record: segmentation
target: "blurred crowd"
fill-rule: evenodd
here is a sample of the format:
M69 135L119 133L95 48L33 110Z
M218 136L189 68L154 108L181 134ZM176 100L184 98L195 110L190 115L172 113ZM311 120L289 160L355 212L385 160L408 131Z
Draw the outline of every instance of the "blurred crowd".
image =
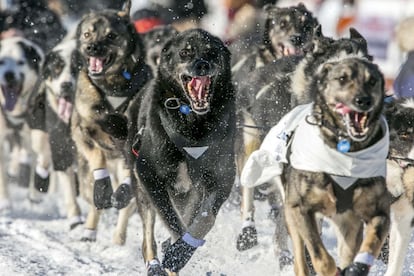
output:
M406 89L407 74L414 70L405 61L413 59L414 54L410 54L414 45L407 47L408 42L401 40L409 40L409 34L397 36L398 25L407 18L414 15L414 1L402 0L286 0L132 0L132 7L131 18L134 22L138 32L145 32L157 25L164 24L172 24L179 31L193 27L201 27L218 36L224 41L229 44L240 38L249 36L253 43L261 35L262 19L261 15L263 6L270 3L282 6L295 5L300 2L304 3L308 9L316 15L322 26L324 34L335 38L348 35L348 27L354 27L367 39L370 52L382 69L386 77L388 94L407 95L408 92L398 92L402 89ZM20 33L41 45L47 50L54 46L80 17L87 12L104 8L111 8L118 9L122 7L122 1L110 0L94 0L90 1L72 0L0 0L0 28L3 37ZM408 20L400 31L412 29L413 22ZM61 25L57 24L56 17L60 18ZM398 78L400 71L405 73Z

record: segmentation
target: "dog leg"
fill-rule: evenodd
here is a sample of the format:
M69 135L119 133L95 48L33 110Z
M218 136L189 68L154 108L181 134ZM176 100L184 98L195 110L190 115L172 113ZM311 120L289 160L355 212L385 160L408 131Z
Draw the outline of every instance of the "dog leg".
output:
M144 194L140 188L136 188L136 203L138 211L142 221L143 227L143 231L142 250L143 256L148 272L147 276L154 276L165 275L165 272L160 263L157 256L157 248L154 235L154 230L155 220L156 214L154 208L152 208L151 204Z
M81 215L81 211L77 201L77 192L75 174L71 167L64 171L56 171L57 177L57 182L63 189L64 198L67 212L67 217L69 221L69 226L70 230L74 229L77 226L83 223L83 219Z
M286 222L288 226L288 230L293 242L294 250L294 264L295 274L299 276L305 276L309 273L305 258L304 242L310 254L315 271L320 275L327 275L329 276L337 274L337 269L335 261L329 254L324 246L318 230L317 222L314 213L301 211L299 207L295 207L287 205L285 207Z
M120 210L119 211L118 215L118 219L115 231L112 240L114 244L120 245L124 245L126 240L127 230L127 229L129 218L135 210L135 202L130 202L126 207Z
M355 216L353 212L349 211L341 214L335 215L332 219L335 223L335 227L337 239L338 249L338 256L340 256L340 263L339 268L343 269L352 263L354 258L356 254L356 249L360 247L362 240L363 229L363 225L359 218Z
M48 191L50 179L49 167L51 162L51 153L50 144L44 141L49 141L49 134L43 131L33 129L31 132L32 148L36 156L36 165L34 175L34 187L39 191L45 193Z
M242 191L241 213L243 222L242 227L242 233L239 234L236 243L236 247L239 251L243 251L252 248L258 244L257 237L257 231L255 227L254 218L254 209L253 198L254 188L245 187L241 187Z
M0 208L0 212L10 209L11 206L9 198L8 184L6 180L6 176L4 164L5 161L3 155L2 156L4 148L2 148L0 150L2 160L0 160ZM5 146L1 145L1 147ZM4 140L5 139L1 140L4 141Z
M84 226L84 231L81 238L81 241L94 242L96 241L97 227L99 220L101 211L96 209L96 207L92 205L90 205L88 214Z
M236 247L239 251L243 251L252 248L258 244L257 237L257 231L254 222L254 188L241 187L241 192L242 196L241 205L242 227L241 232L238 236L236 243ZM249 155L260 147L259 134L257 130L253 129L243 128L243 152L238 159L238 167L239 175L241 175L241 171ZM250 116L245 111L243 118L244 124L254 125L254 122Z
M414 218L414 210L412 206L407 197L403 195L401 199L400 199L391 206L391 218L390 241L389 255L388 266L385 276L392 276L401 275L406 254L410 241L411 236L412 222Z

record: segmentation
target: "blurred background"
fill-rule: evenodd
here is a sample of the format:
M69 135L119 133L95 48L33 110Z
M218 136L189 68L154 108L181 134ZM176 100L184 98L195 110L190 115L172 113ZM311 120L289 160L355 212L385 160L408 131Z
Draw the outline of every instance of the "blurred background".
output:
M218 36L229 44L241 37L252 33L261 34L262 7L270 3L282 6L296 5L301 2L316 15L322 26L324 35L334 37L348 36L349 27L354 27L367 39L370 52L380 66L387 80L387 94L393 94L393 82L397 77L410 52L414 47L401 47L401 42L397 38L396 30L401 21L414 15L414 1L410 0L305 0L299 1L291 0L167 0L132 0L131 19L135 21L138 31L144 32L159 24L173 24L179 31L193 27L201 27ZM0 0L0 29L7 35L7 31L12 26L17 26L28 36L49 49L62 38L62 33L53 29L64 28L68 32L86 12L107 8L121 9L124 1L114 0ZM56 26L55 16L60 18L62 26ZM408 34L399 39L405 39Z

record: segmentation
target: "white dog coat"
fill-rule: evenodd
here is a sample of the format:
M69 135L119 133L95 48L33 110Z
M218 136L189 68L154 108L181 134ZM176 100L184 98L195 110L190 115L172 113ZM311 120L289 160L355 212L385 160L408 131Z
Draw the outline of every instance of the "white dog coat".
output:
M295 107L292 111L285 115L276 126L271 129L265 138L259 150L257 150L250 155L242 171L240 179L242 185L248 187L252 187L266 183L280 177L283 170L283 163L287 163L287 151L291 142L289 161L293 168L313 172L324 172L330 174L335 181L344 189L348 188L359 178L366 178L380 176L386 177L386 159L389 147L389 138L388 127L385 118L381 116L381 125L384 135L378 142L370 147L360 151L343 153L326 145L323 141L320 134L319 126L311 125L305 121L306 116L312 113L313 104L308 104ZM292 137L293 131L295 134L292 139L288 139Z

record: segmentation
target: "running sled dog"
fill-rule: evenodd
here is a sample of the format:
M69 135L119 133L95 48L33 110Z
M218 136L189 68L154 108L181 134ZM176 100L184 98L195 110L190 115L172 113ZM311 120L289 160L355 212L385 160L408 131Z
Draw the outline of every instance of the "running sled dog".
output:
M279 184L284 200L284 213L289 234L292 240L294 253L294 270L296 275L308 275L309 271L305 258L305 246L309 253L314 269L318 275L367 275L388 233L390 221L390 207L392 197L385 187L386 161L389 145L388 125L382 113L384 93L384 80L379 68L369 60L355 56L342 59L332 59L324 63L318 68L308 89L313 101L309 104L298 106L285 116L267 135L260 149L250 156L242 173L242 182L260 181L260 177L269 177L270 172ZM339 266L324 246L318 227L316 214L321 214L335 226L338 244Z
M144 191L136 194L137 199L142 194L146 194L148 199L142 199L138 205L144 226L143 256L148 268L148 275L175 275L185 266L198 247L204 245L204 238L213 226L221 205L228 198L235 176L234 146L235 120L235 96L231 81L230 62L230 53L221 40L200 29L192 29L179 34L167 42L162 51L159 68L155 78L144 89L142 98L139 97L131 108L130 116L131 126L128 139L133 141L132 150L136 155L132 160L139 189ZM171 243L167 244L162 262L158 261L156 245L154 238L154 224L155 214L148 202L150 201L171 233Z
M71 135L77 149L77 158L78 174L80 182L80 193L90 202L90 208L85 224L85 233L82 240L95 240L97 227L101 210L113 207L120 209L117 230L114 236L114 242L118 244L124 244L128 217L135 208L135 201L131 201L132 192L130 171L117 144L126 138L127 128L124 119L132 98L136 96L144 85L151 77L150 67L144 63L145 57L144 47L140 38L130 20L129 14L131 4L128 0L123 11L105 10L85 15L77 26L76 38L80 58L83 64L78 76L73 112L71 118Z
M11 208L10 196L8 190L9 183L14 181L23 187L28 187L30 183L32 149L42 143L36 139L38 132L30 130L27 119L28 110L30 99L33 94L33 88L35 84L40 76L44 60L44 52L38 45L27 39L22 37L12 37L0 40L0 129L0 140L2 143L0 150L0 211L7 210ZM32 136L37 144L32 144Z

